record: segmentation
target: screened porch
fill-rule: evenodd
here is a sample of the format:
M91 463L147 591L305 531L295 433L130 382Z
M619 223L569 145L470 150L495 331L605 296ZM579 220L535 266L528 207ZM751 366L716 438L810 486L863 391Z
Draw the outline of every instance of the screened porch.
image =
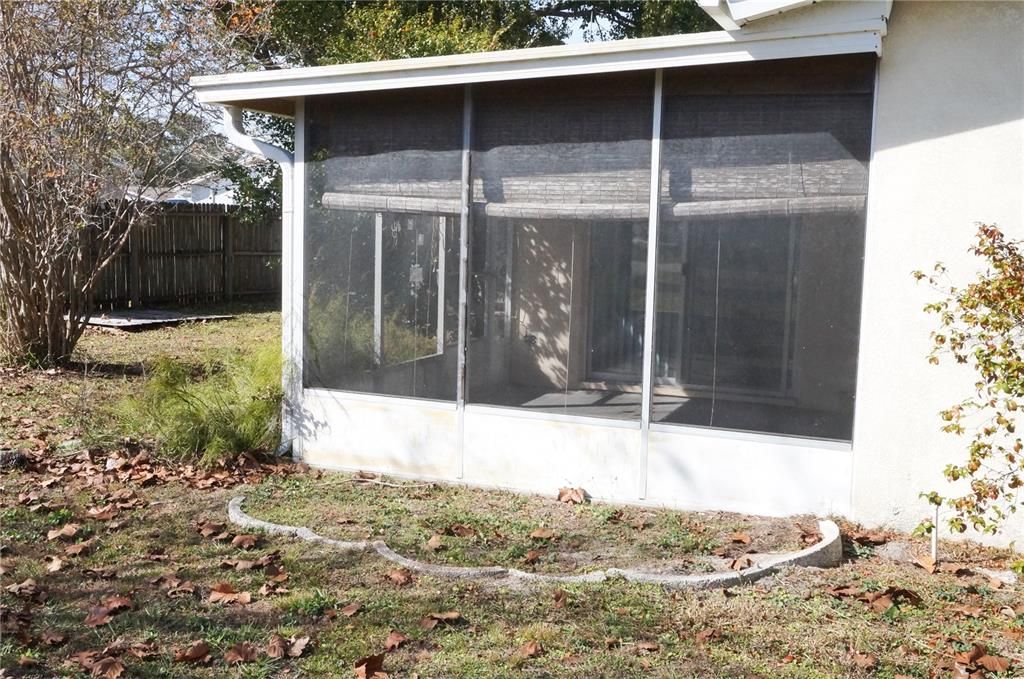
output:
M641 71L305 97L302 386L306 387L515 410L527 413L744 431L846 441L852 438L875 53Z

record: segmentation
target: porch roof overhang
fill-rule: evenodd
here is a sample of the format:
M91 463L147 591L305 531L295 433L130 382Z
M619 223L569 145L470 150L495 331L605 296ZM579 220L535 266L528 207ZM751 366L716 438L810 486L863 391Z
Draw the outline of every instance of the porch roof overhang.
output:
M874 52L880 56L891 0L866 0L862 2L836 2L795 8L784 16L773 16L730 30L660 37L363 63L199 76L190 79L200 102L249 109L285 116L293 115L295 98L313 95L360 92L653 69L816 56Z

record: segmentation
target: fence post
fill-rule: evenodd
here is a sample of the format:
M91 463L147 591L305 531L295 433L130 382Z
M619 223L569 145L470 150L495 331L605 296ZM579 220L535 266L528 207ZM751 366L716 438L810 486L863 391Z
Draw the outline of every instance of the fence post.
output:
M131 307L135 309L141 308L142 292L142 283L141 279L142 273L142 224L137 222L133 224L129 239L129 296Z
M221 216L222 234L222 290L223 300L227 302L233 301L234 293L234 232L232 216L225 207L225 213Z

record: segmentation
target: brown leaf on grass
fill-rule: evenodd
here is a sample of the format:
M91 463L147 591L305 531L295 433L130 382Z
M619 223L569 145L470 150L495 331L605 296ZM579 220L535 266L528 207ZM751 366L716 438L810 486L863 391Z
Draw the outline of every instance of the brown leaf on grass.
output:
M986 654L977 659L976 664L991 672L1006 672L1009 668L1011 663L1009 659L999 656L994 656Z
M82 651L72 654L71 659L85 669L90 671L94 666L101 655L101 651L91 650L86 651Z
M554 538L556 534L551 528L538 528L529 533L530 538L538 540L549 540Z
M463 538L474 537L478 534L477 530L474 528L465 524L461 524L457 523L452 525L447 528L446 532L452 535Z
M102 521L108 521L112 519L117 515L118 511L117 507L113 503L99 507L93 507L87 510L89 517L95 520Z
M269 596L283 594L289 592L288 588L284 587L278 583L273 581L268 581L262 585L258 591L261 596Z
M972 665L982 657L987 655L987 647L981 644L974 644L970 650L959 652L954 655L955 662L966 665Z
M702 630L695 635L695 639L699 644L704 644L721 639L722 635L721 631L717 628L707 628Z
M807 545L815 544L821 540L821 535L817 528L809 527L798 523L797 525L801 532L800 539L802 544Z
M568 597L569 595L567 591L560 589L556 589L554 592L554 608L558 609L565 608L568 601Z
M47 572L54 573L59 571L64 567L65 562L57 556L48 555L44 557L45 567Z
M861 669L870 670L878 666L878 658L871 654L865 654L858 652L854 652L852 658L855 665Z
M266 652L268 656L273 659L279 659L284 657L287 653L288 645L284 637L279 634L273 634L269 640L267 645Z
M350 618L357 614L361 608L361 603L352 603L340 609L340 613L344 616Z
M731 560L728 567L733 570L741 570L754 566L754 561L748 556L742 555Z
M230 647L224 654L224 661L228 664L239 664L251 662L257 659L258 652L255 646L249 642L241 642Z
M100 679L118 679L124 673L125 667L118 659L110 657L104 657L96 662L92 667L91 676Z
M231 541L231 545L236 548L248 550L254 548L259 544L260 540L259 536L250 534L238 534Z
M937 565L935 561L929 556L925 555L917 558L914 563L930 574L935 573Z
M167 591L167 596L170 598L179 598L191 595L195 593L195 584L191 581L181 581L176 578L173 578L173 584L171 584Z
M541 557L543 553L538 550L530 550L525 553L523 560L527 564L535 564Z
M529 640L518 649L518 656L528 659L538 657L544 653L544 648L540 643L534 640Z
M882 614L889 610L894 604L893 598L889 594L883 593L878 596L873 598L867 602L871 610L876 613Z
M307 636L299 637L292 636L288 641L287 654L291 657L301 657L303 653L310 641L310 637Z
M20 583L9 585L5 587L6 591L20 598L26 598L28 599L37 598L44 592L37 584L33 578L28 578Z
M86 618L84 624L89 627L97 627L108 624L112 621L111 613L107 608L100 606L90 607Z
M559 490L557 498L559 502L570 504L584 504L587 500L587 494L585 490L579 487L571 488L560 488Z
M175 651L174 658L174 662L203 663L209 662L210 658L209 655L210 649L207 643L202 640L198 640L191 643L188 647Z
M130 609L132 605L132 600L128 597L117 595L112 595L101 600L101 605L105 608L112 614L114 614L124 610Z
M729 539L732 543L748 545L751 543L752 539L748 534L741 532L735 532L729 535Z
M118 574L113 569L99 568L82 568L82 574L88 577L107 580L116 579Z
M652 526L653 522L649 519L645 517L639 517L630 521L629 525L637 531L641 531L648 527Z
M225 531L226 525L227 524L214 522L201 522L196 527L198 532L204 537L210 537Z
M236 559L224 559L219 563L218 567L222 569L231 569L241 571L251 570L256 567L255 561Z
M854 541L864 546L877 546L888 542L888 536L885 532L877 530L860 530L850 534L849 537Z
M387 676L383 671L383 664L386 653L382 653L375 655L367 656L356 661L355 666L355 675L356 679L379 679Z
M644 640L636 643L636 648L638 652L645 653L652 653L656 652L660 650L660 646L656 643L651 641Z
M420 627L425 630L429 630L433 629L439 624L451 625L462 619L461 614L457 611L445 611L447 612L432 613L420 620Z
M66 635L46 629L41 636L42 643L47 646L58 646L66 642Z
M247 592L237 592L230 583L224 582L219 582L212 586L208 601L211 603L219 603L230 604L232 603L247 604L251 602L251 594Z
M94 541L93 538L85 541L70 545L65 548L65 555L70 556L79 556L86 552L92 545Z
M47 536L47 540L52 541L58 539L71 539L77 534L80 528L79 524L69 523L61 527L48 531Z
M412 572L406 568L400 568L389 571L387 574L387 578L395 585L401 587L406 586L412 583L414 579Z
M962 605L953 608L952 610L965 616L965 617L978 618L983 615L983 608L975 606Z
M392 630L385 641L384 645L385 651L390 652L395 650L408 641L408 637L400 632Z
M443 547L442 538L441 534L435 534L430 537L425 544L425 548L431 551L437 551Z

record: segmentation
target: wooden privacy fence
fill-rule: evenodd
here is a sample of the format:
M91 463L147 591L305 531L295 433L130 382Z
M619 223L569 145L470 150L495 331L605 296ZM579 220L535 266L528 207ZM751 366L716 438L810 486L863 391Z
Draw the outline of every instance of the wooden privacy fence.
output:
M136 307L159 303L192 304L206 302L224 302L242 298L275 297L280 295L281 228L278 220L255 225L241 224L232 206L186 204L161 206L149 219L134 230L126 247L105 270L94 299L99 308Z

